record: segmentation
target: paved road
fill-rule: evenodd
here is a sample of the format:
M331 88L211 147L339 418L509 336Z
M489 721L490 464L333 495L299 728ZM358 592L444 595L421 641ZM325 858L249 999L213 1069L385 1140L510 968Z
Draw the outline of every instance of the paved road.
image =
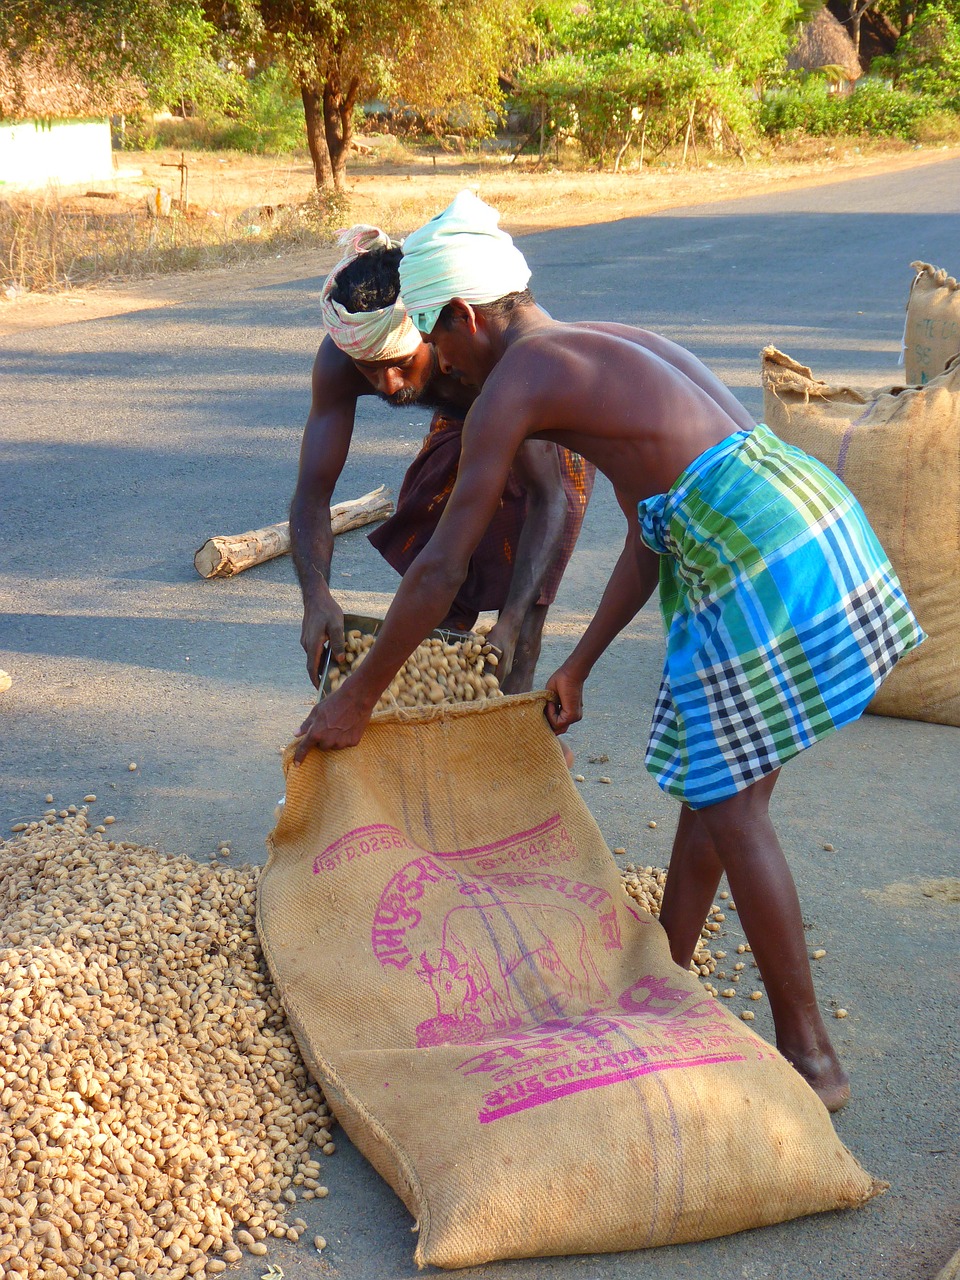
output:
M48 789L63 805L91 790L108 797L121 837L205 857L226 837L239 857L259 861L282 783L277 755L311 703L298 645L299 612L289 561L280 560L231 581L202 583L192 569L192 552L212 533L237 532L283 518L292 486L317 326L317 275L264 285L252 272L224 279L184 304L0 339L4 489L0 583L0 663L16 680L0 704L0 819L7 823L40 813ZM818 972L820 998L851 1009L836 1037L852 1076L855 1099L836 1125L844 1141L892 1190L863 1210L808 1219L718 1241L642 1254L515 1262L470 1271L481 1280L616 1280L645 1274L675 1280L706 1272L717 1279L912 1280L932 1276L960 1241L958 1081L958 908L916 894L882 895L888 884L958 874L960 730L868 717L790 765L778 786L777 820L797 877L812 938L829 952ZM659 329L704 357L759 415L759 349L771 341L824 377L874 385L898 380L897 358L913 258L960 270L960 161L950 160L912 171L526 237L538 298L559 318L621 318ZM606 656L589 690L588 718L573 742L588 778L583 792L611 846L627 846L634 861L666 863L673 813L642 768L642 742L661 657L657 617L649 607ZM389 1190L343 1140L329 1172L331 1193L312 1220L331 1242L324 1264L292 1245L274 1252L289 1277L400 1280L414 1276L409 1216ZM541 672L546 675L585 623L623 536L608 486L600 487L555 612ZM367 407L340 493L352 497L387 479L396 485L423 432L422 413ZM334 581L348 607L382 612L396 580L357 531L339 540ZM597 786L586 759L603 751L613 786ZM260 1275L251 1258L240 1275ZM737 1123L718 1109L718 1125Z

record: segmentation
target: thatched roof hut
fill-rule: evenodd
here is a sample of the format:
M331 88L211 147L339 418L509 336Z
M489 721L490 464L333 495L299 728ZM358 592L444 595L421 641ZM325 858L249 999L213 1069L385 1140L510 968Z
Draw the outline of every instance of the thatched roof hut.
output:
M801 24L798 30L798 39L787 57L787 67L792 70L813 71L824 67L835 66L842 68L845 80L849 83L856 81L863 72L851 39L842 24L824 6L812 21Z
M35 190L55 184L60 187L111 179L114 171L109 115L129 109L144 96L141 87L131 82L103 84L58 61L52 53L29 53L19 58L0 50L0 180L4 191Z
M67 120L103 118L120 111L129 110L144 97L142 87L131 81L107 85L98 83L74 67L57 61L52 53L29 53L17 59L0 49L0 122L14 122L32 120Z

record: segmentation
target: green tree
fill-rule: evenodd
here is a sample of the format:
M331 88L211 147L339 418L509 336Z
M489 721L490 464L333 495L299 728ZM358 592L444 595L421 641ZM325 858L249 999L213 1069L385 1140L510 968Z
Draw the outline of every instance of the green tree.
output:
M918 15L928 8L940 4L942 0L876 0L873 8L889 20L901 35L905 33ZM960 18L960 0L948 0L946 6L956 18Z
M639 131L642 151L647 141L661 147L683 138L685 151L698 132L711 143L727 143L742 150L741 139L753 135L758 93L766 77L782 66L791 29L806 7L795 0L594 0L589 4L558 4L555 0L535 13L540 33L536 57L520 74L521 91L526 100L548 118L571 125L587 155L602 164L614 154L616 163Z
M342 188L357 106L367 98L380 97L423 111L447 108L487 110L501 106L498 77L518 31L525 8L523 0L343 0L239 0L235 14L239 32L262 56L282 62L297 86L303 103L307 137L318 189Z
M888 18L901 35L905 34L918 15L928 8L940 4L941 0L877 0L875 7L877 11ZM960 0L951 0L946 6L955 18L960 19Z
M138 99L158 108L189 101L202 108L225 105L238 91L239 74L223 64L220 32L205 14L199 0L6 0L0 6L0 47L6 55L13 77L38 64L52 66L60 75L82 81L90 90L90 97L109 110Z
M918 93L927 95L956 109L960 106L960 17L956 12L956 6L940 3L925 5L917 14L913 22L901 36L896 48L896 60L899 71L899 81Z

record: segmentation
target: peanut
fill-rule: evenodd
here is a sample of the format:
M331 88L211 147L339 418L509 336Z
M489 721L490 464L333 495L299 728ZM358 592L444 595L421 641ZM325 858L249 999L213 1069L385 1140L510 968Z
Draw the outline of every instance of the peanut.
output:
M333 1123L322 1094L307 1073L259 951L254 920L258 868L194 863L126 842L108 841L71 805L60 822L51 814L0 844L0 980L4 988L5 1052L0 1053L0 1120L28 1136L0 1164L0 1268L27 1275L126 1280L142 1275L216 1276L242 1257L239 1244L262 1257L267 1235L298 1237L302 1226L282 1221L298 1169L317 1169L309 1148Z
M422 643L408 659L378 701L375 710L459 702L502 696L494 669L500 660L490 646L470 637L450 643L438 637L431 637ZM345 637L345 661L342 669L333 669L329 681L331 691L337 689L346 677L362 663L374 642L374 636L352 628Z

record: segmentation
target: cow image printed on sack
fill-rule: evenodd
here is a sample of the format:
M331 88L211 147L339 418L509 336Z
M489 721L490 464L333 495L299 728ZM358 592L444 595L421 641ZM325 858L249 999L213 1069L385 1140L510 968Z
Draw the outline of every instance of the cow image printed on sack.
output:
M597 968L585 926L573 909L548 903L523 900L516 889L499 885L496 877L456 886L469 900L444 914L434 946L420 953L416 976L428 985L436 1001L436 1014L416 1027L418 1047L447 1043L480 1043L491 1032L518 1030L529 1022L561 1018L573 1007L588 1013L601 1009L610 993ZM552 833L535 831L519 833L521 840L534 842ZM569 891L570 885L557 883L558 892Z
M776 1051L672 962L664 929L627 896L615 863L573 781L543 714L544 695L534 694L375 715L359 746L340 752L311 751L301 766L287 765L287 792L258 890L258 926L264 952L302 1052L347 1134L404 1201L419 1225L416 1262L458 1268L501 1258L614 1251L707 1238L819 1211L861 1204L880 1189L838 1140L822 1102Z

